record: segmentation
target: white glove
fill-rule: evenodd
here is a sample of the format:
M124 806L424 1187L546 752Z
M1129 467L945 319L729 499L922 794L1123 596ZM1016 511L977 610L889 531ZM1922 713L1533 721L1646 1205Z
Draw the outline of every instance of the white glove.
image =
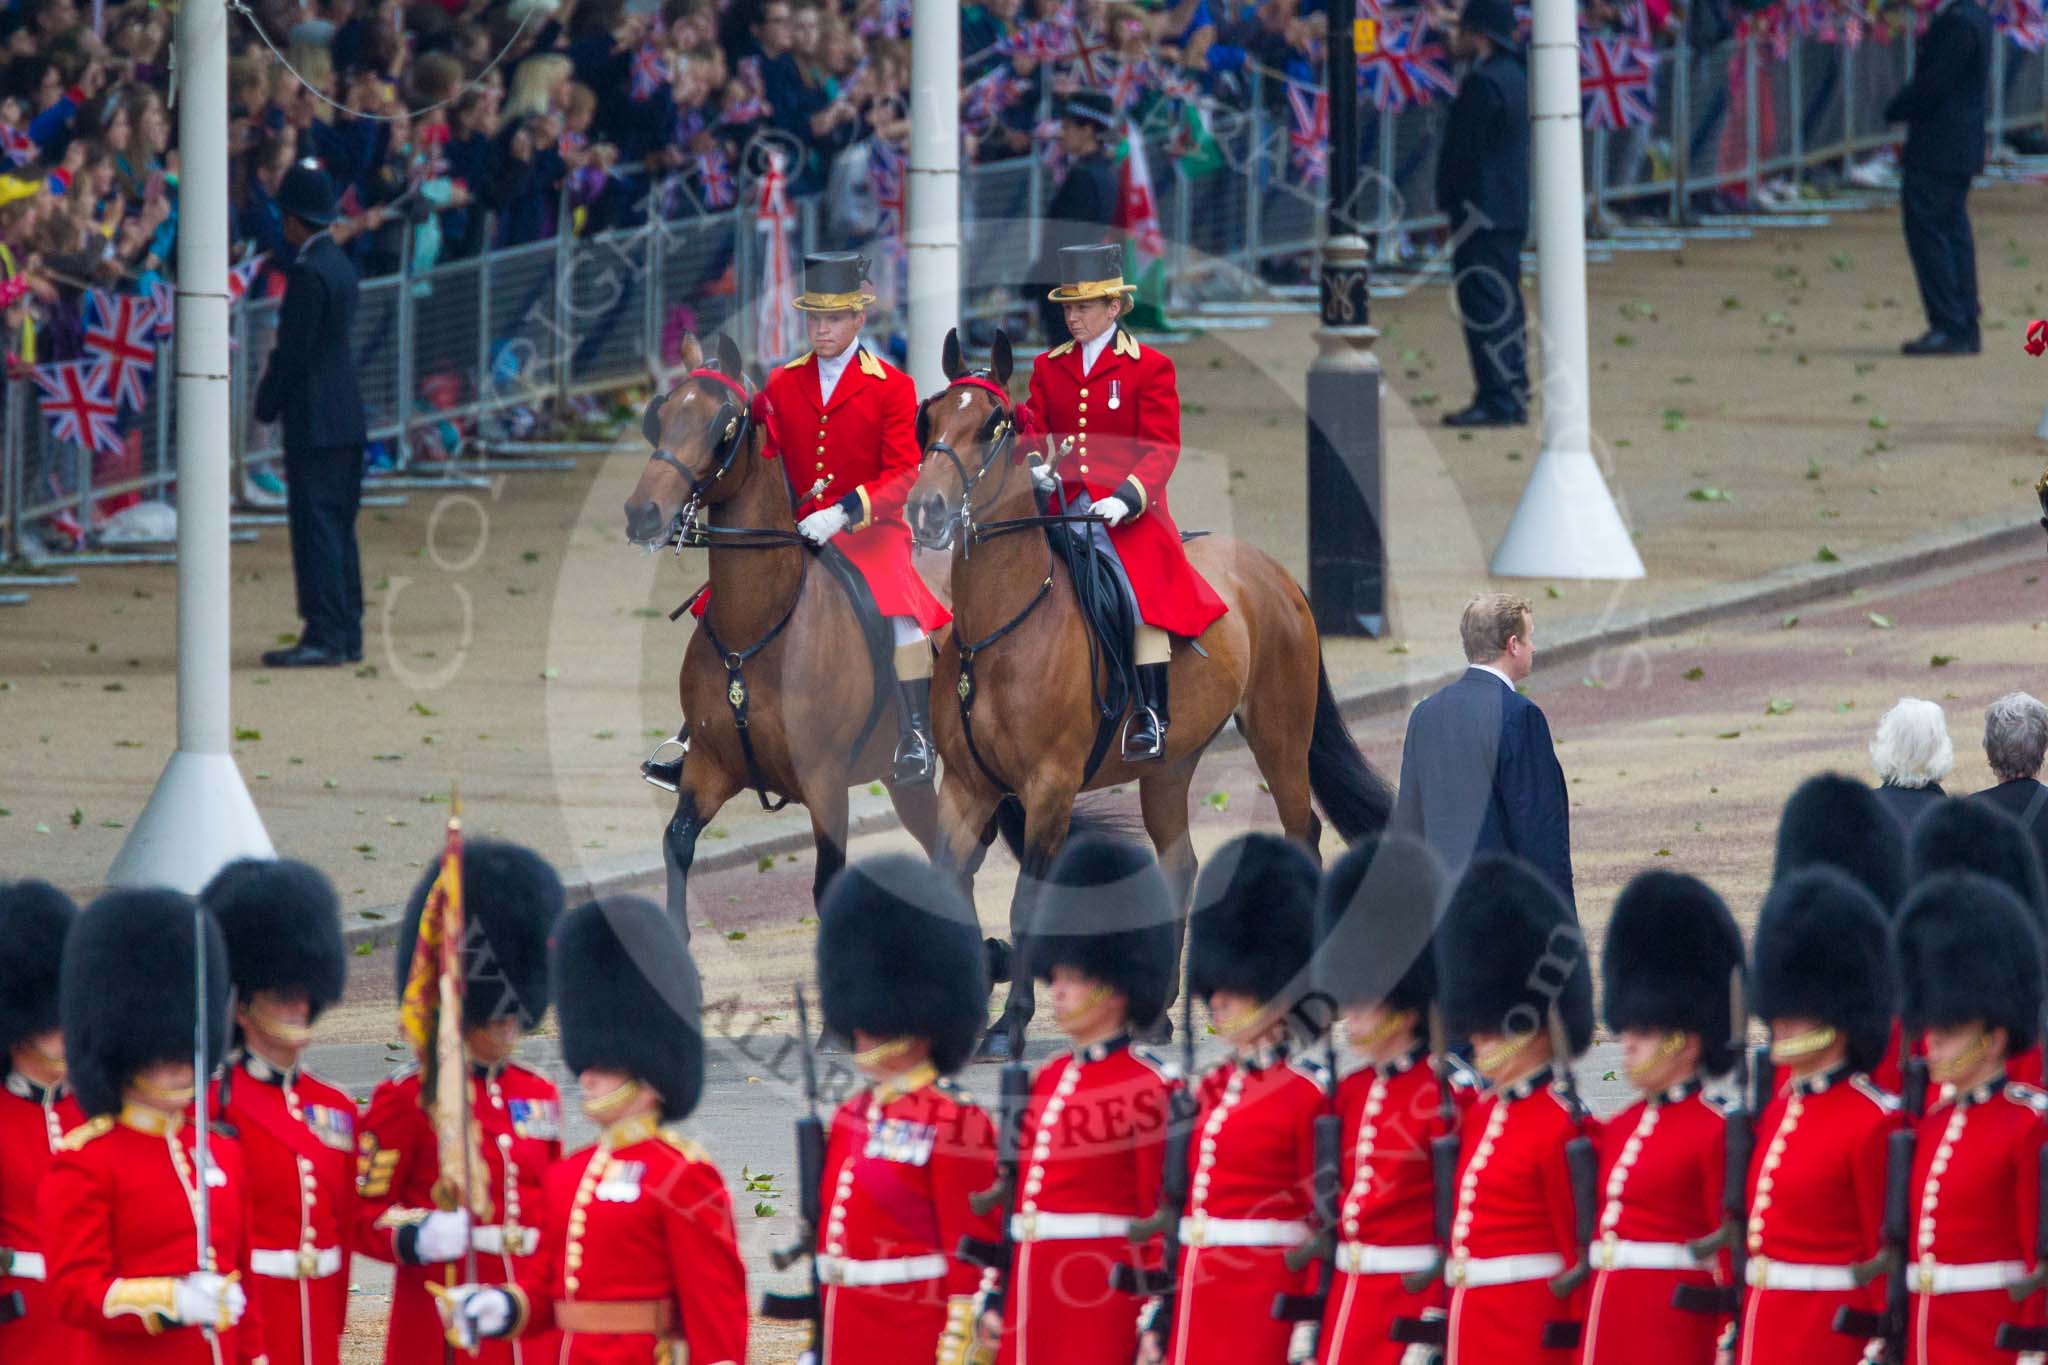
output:
M1415 1342L1406 1347L1400 1359L1400 1365L1442 1365L1443 1357L1442 1350L1438 1346ZM1425 1309L1421 1315L1422 1321L1442 1321L1446 1316L1445 1310L1433 1307Z
M438 1211L429 1214L418 1227L413 1252L421 1264L436 1264L454 1261L465 1255L470 1249L470 1213L465 1209L451 1211Z
M798 525L798 532L815 545L822 546L834 536L848 527L849 521L847 513L836 504L815 512L804 518Z
M448 1341L462 1350L474 1350L481 1340L503 1337L510 1331L515 1310L510 1295L501 1287L462 1283L438 1295L442 1306Z
M178 1279L173 1286L173 1306L176 1321L183 1325L204 1327L225 1332L240 1320L246 1308L246 1295L240 1285L219 1274L211 1272L193 1272Z
M1286 1358L1290 1365L1304 1365L1315 1360L1317 1352L1317 1338L1321 1322L1304 1320L1296 1323L1291 1333Z
M1048 464L1034 461L1027 465L1034 485L1040 493L1049 494L1058 486L1059 481Z
M1133 514L1129 504L1120 498L1114 496L1096 499L1091 504L1089 510L1092 514L1103 517L1109 526L1114 527Z

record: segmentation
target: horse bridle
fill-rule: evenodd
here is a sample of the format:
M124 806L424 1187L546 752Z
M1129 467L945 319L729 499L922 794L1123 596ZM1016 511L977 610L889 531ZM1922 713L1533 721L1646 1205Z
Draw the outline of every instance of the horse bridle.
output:
M720 432L713 447L715 463L710 473L701 477L660 444L658 430L649 438L653 448L650 460L672 468L685 480L690 493L673 521L677 551L690 541L690 531L707 491L727 474L743 447L752 422L750 397L740 383L716 369L701 368L691 371L685 380L705 379L714 380L730 392L708 423L707 431ZM671 390L656 406L655 417L668 400L678 390ZM658 549L666 537L654 543ZM736 411L733 397L740 399Z
M923 549L936 550L951 543L953 537L959 535L963 557L969 555L976 536L973 505L975 492L986 474L1007 455L1015 441L1016 423L1006 395L984 371L973 371L954 379L943 393L963 386L985 388L998 396L1001 403L992 418L994 425L985 429L986 450L979 467L970 476L964 461L950 443L940 440L930 442L924 447L923 458L927 460L936 454L944 455L954 468L962 487L959 508L949 514L942 526L944 534L938 544L932 544L920 536L912 536ZM999 498L1007 483L1008 469L1006 461L1004 472L994 494Z

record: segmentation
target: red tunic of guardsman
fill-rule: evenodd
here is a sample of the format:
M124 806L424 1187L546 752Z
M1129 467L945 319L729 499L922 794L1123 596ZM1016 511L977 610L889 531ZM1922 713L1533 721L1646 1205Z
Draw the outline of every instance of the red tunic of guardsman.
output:
M69 898L47 883L25 880L0 889L0 1004L0 1223L0 1361L73 1360L84 1347L76 1331L60 1322L48 1297L47 1266L38 1203L40 1189L60 1139L85 1118L65 1087L58 991L63 942L77 912Z
M1864 1358L1865 1341L1833 1330L1836 1315L1843 1307L1872 1314L1882 1309L1883 1280L1859 1285L1854 1267L1881 1249L1888 1136L1901 1122L1897 1098L1873 1085L1862 1070L1882 1058L1897 988L1886 917L1864 886L1832 868L1810 868L1779 879L1760 910L1753 955L1756 1011L1772 1025L1773 1057L1793 1078L1764 1108L1757 1121L1748 1187L1746 1286L1739 1323L1738 1365L1849 1365Z
M1124 747L1127 760L1155 758L1162 752L1171 636L1197 637L1227 610L1223 601L1189 563L1167 501L1167 484L1181 453L1181 413L1174 364L1163 352L1142 346L1116 322L1127 295L1136 291L1121 279L1122 247L1110 245L1062 248L1060 255L1063 284L1048 297L1065 306L1076 336L1039 356L1031 370L1029 403L1052 442L1073 441L1057 470L1067 508L1105 517L1108 540L1130 584L1141 620L1134 647L1142 698Z
M824 1365L895 1365L937 1358L944 1338L950 1351L963 1350L974 1334L973 1307L984 1273L957 1255L963 1237L993 1242L1000 1228L995 1214L975 1215L968 1198L995 1183L995 1133L987 1114L943 1077L967 1063L985 1018L986 956L972 910L954 885L922 860L892 854L851 865L836 877L820 907L818 959L825 1025L857 1048L854 1061L873 1082L837 1109L827 1136L815 1257L824 1295Z
M1909 897L1895 927L1908 1029L1924 1037L1930 1072L1943 1090L1918 1123L1909 1198L1907 1365L2010 1365L2016 1354L1996 1343L2002 1324L2039 1329L2043 1299L2037 1291L2016 1303L2006 1291L2034 1268L2041 1206L2040 1153L2048 1134L2048 1094L2006 1079L2007 1059L2037 1042L2043 995L2041 939L2030 911L2004 884L1967 872L1942 872L1922 879Z
M200 952L205 954L208 1006L207 1055L219 1056L227 1041L228 962L217 926L187 896L164 889L109 892L86 910L65 942L62 1002L67 1068L86 1121L60 1142L40 1192L49 1304L78 1334L75 1351L61 1365L257 1365L265 1361L260 1303L244 1291L252 1279L249 1189L238 1142L223 1130L208 1130L204 1159L191 1113L195 1098L193 1051L198 1022L194 991Z
M409 1365L434 1358L443 1348L442 1319L427 1284L446 1282L448 1266L475 1251L480 1272L509 1283L528 1275L538 1252L543 1182L548 1168L561 1157L559 1093L552 1081L507 1059L520 1028L536 1026L549 1005L547 942L564 900L559 878L539 856L516 845L476 839L463 850L461 895L468 928L489 950L468 952L462 1025L472 1063L468 1101L491 1202L488 1214L438 1210L433 1193L441 1174L439 1144L421 1101L419 1072L410 1066L377 1086L358 1126L356 1251L396 1265L385 1365ZM535 1365L555 1359L555 1340L547 1335L484 1344L480 1359L493 1365ZM414 890L399 943L416 944L427 893L440 868L437 860ZM401 998L411 954L400 952L398 971Z
M729 1196L720 1173L700 1147L672 1126L694 1110L703 1081L699 978L688 950L661 908L638 898L616 897L580 906L564 918L556 940L557 1002L565 1065L580 1078L586 1113L602 1126L598 1141L553 1165L546 1178L541 1253L516 1285L462 1285L444 1296L452 1340L468 1347L483 1339L560 1332L560 1365L742 1365L747 1356L748 1303Z

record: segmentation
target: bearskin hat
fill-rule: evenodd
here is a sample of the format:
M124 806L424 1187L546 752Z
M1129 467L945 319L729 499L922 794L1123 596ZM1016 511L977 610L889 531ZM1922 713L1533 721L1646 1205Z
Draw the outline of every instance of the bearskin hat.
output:
M1896 910L1907 888L1902 834L1896 819L1881 805L1873 791L1862 783L1837 773L1821 773L1806 780L1794 792L1782 812L1778 833L1773 883L1814 864L1836 867L1866 887L1887 915Z
M1744 968L1744 947L1740 931L1722 899L1702 881L1684 874L1654 870L1637 875L1623 891L1612 912L1602 954L1602 991L1607 1025L1614 1033L1631 1028L1695 1033L1701 1038L1701 1066L1708 1074L1720 1075L1733 1065L1730 977Z
M823 1012L828 1029L849 1040L857 1030L880 1038L915 1037L930 1042L933 1062L941 1073L955 1072L968 1061L986 1019L988 986L986 956L973 909L955 883L922 859L900 854L873 857L848 865L832 880L819 907L817 958Z
M66 936L78 912L70 898L51 884L37 880L24 880L0 887L0 996L0 1061L13 1046L60 1027L59 1002L60 965Z
M1253 831L1223 845L1200 872L1189 929L1189 987L1196 997L1205 999L1219 990L1241 993L1263 1003L1278 1001L1292 986L1298 994L1310 985L1305 972L1313 957L1317 868L1304 848L1279 835Z
M552 981L564 1063L572 1074L595 1068L623 1072L659 1092L663 1117L672 1121L687 1117L699 1100L705 1075L701 982L694 960L666 911L642 897L614 896L582 904L564 915L554 935Z
M1438 992L1433 937L1444 894L1442 866L1432 851L1422 843L1396 834L1365 838L1350 848L1323 875L1316 902L1316 984L1338 1006L1382 1001L1391 1010L1426 1011Z
M1897 1002L1897 977L1885 913L1865 886L1837 868L1816 865L1782 878L1773 886L1760 911L1753 944L1752 979L1756 1014L1766 1019L1811 1018L1834 1026L1847 1040L1849 1061L1856 1070L1868 1071L1884 1057Z
M1126 841L1083 836L1069 841L1055 862L1040 894L1027 947L1034 976L1049 979L1055 966L1068 966L1126 996L1129 1021L1141 1029L1157 1022L1173 992L1179 928L1176 902L1151 851Z
M304 992L310 1005L309 1024L342 996L347 980L347 955L340 926L340 903L332 885L323 874L305 863L289 860L240 859L226 866L199 895L219 924L229 953L231 980L238 996L244 1004L258 991Z
M60 1005L69 1083L88 1117L119 1112L123 1088L141 1068L157 1063L192 1059L195 1033L195 994L198 933L204 934L210 1058L219 1059L228 1044L229 965L219 926L210 915L200 914L192 897L167 889L138 889L107 892L77 917L64 943Z
M1940 871L1974 871L2007 885L2029 911L2037 929L2048 935L2048 869L2042 868L2039 853L2025 828L2005 811L1985 801L1948 798L1932 804L1915 822L1908 836L1908 867L1914 884Z
M1437 932L1438 995L1446 1027L1453 1035L1518 1034L1547 1028L1547 1014L1553 1003L1559 1012L1573 1056L1583 1053L1591 1042L1593 1024L1591 955L1572 911L1542 875L1519 858L1492 853L1473 860L1454 891Z
M462 853L462 901L469 939L464 952L467 971L463 1016L465 1028L483 1027L500 1018L516 1015L523 1030L535 1028L549 1007L548 942L566 901L557 872L534 851L509 842L481 839L465 843ZM425 903L442 866L438 857L425 869L410 898L397 942L396 980L399 997L403 997Z
M2041 942L2032 914L2007 885L1983 875L1947 870L1924 879L1911 891L1895 929L1902 990L1902 1013L1909 1029L1956 1026L1982 1020L1986 1027L2008 1030L2010 1053L2026 1050L2037 1038L2044 990Z

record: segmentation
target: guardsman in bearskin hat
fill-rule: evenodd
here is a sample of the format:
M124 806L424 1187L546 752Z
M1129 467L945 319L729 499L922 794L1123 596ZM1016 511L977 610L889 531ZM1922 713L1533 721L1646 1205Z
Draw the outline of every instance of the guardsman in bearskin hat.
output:
M1575 1195L1568 1173L1568 1143L1597 1136L1597 1125L1585 1115L1570 1084L1569 1067L1590 1043L1593 1026L1590 956L1570 910L1540 874L1512 856L1488 854L1469 865L1438 928L1439 1006L1450 1034L1468 1039L1487 1092L1466 1118L1446 1280L1451 1289L1446 1365L1559 1365L1575 1359L1586 1291L1560 1280L1575 1264Z
M1309 1058L1293 1055L1290 1029L1296 1005L1310 988L1317 869L1303 848L1276 835L1252 832L1228 843L1211 859L1198 880L1189 932L1189 989L1207 1004L1215 1031L1231 1045L1232 1057L1199 1080L1187 1202L1180 1223L1180 1265L1170 1320L1146 1331L1145 1358L1155 1358L1160 1344L1172 1365L1277 1365L1286 1359L1293 1327L1270 1316L1276 1293L1306 1293L1313 1271L1290 1271L1285 1253L1311 1236L1314 1119L1325 1109L1325 1070Z
M942 1334L964 1341L973 1335L973 1301L983 1273L956 1255L963 1236L995 1241L996 1216L973 1214L968 1199L995 1181L995 1132L987 1115L946 1079L968 1061L985 1020L988 987L983 943L971 908L954 884L921 859L889 854L850 865L833 881L821 905L817 958L825 1026L855 1047L853 1062L870 1083L836 1111L827 1138L816 1267L824 1294L824 1365L893 1365L936 1359Z
M534 852L510 843L476 839L463 850L461 895L470 940L465 946L464 1047L472 1068L469 1103L488 1177L495 1222L477 1226L467 1210L439 1211L433 1195L440 1168L437 1137L422 1106L418 1068L408 1066L375 1088L358 1128L357 1250L396 1265L385 1365L412 1365L438 1357L444 1346L442 1321L428 1286L430 1280L446 1281L447 1267L475 1251L480 1272L517 1283L538 1255L542 1184L547 1170L561 1155L559 1094L553 1082L511 1060L520 1033L537 1026L549 1005L548 942L565 897L557 873ZM556 1358L556 1340L549 1334L483 1344L479 1359L492 1365L533 1365ZM416 885L399 938L398 989L402 998L427 894L441 869L438 858Z
M933 779L935 755L928 718L932 653L926 636L952 619L911 566L911 537L902 516L903 500L917 476L921 455L915 435L917 400L914 381L863 345L859 336L875 298L868 280L868 260L851 251L811 254L804 260L804 288L793 306L805 314L810 350L770 373L756 411L765 410L772 454L780 454L796 503L798 530L815 545L831 544L855 565L894 632L900 735L893 776L898 783L927 784Z
M347 974L338 898L323 874L300 862L240 860L223 869L200 895L223 932L234 996L235 1055L221 1111L240 1139L251 1195L254 1278L244 1290L259 1301L269 1365L335 1365L347 1313L349 1253L355 1229L355 1103L345 1092L302 1071L299 1062L319 1016L342 996Z
M748 1305L731 1204L723 1178L702 1147L674 1127L694 1110L703 1085L702 996L697 967L664 910L642 898L614 897L581 905L563 918L555 940L552 975L565 1066L578 1077L585 1114L599 1127L598 1141L555 1164L547 1173L541 1254L527 1265L528 1277L510 1286L461 1285L443 1295L451 1341L460 1346L552 1328L562 1333L561 1365L608 1365L652 1361L660 1365L743 1365L747 1357Z
M1753 949L1755 1012L1769 1023L1772 1059L1789 1079L1758 1116L1749 1184L1746 1236L1747 1280L1740 1323L1738 1365L1849 1365L1863 1357L1865 1343L1832 1328L1839 1309L1874 1312L1882 1307L1883 1281L1859 1285L1854 1266L1880 1250L1888 1134L1901 1124L1898 1100L1869 1080L1868 1071L1882 1059L1896 1008L1896 975L1885 914L1865 886L1832 867L1810 867L1777 880L1760 911Z
M186 895L166 890L126 890L103 895L78 918L64 944L60 1003L68 1074L86 1121L63 1138L43 1184L40 1203L50 1295L62 1320L83 1332L83 1348L60 1365L253 1365L264 1360L260 1303L245 1294L252 1280L249 1189L239 1144L223 1130L207 1130L203 1163L193 1114L197 1087L211 1079L194 1075L195 1038L200 1031L195 989L203 952L206 989L205 1049L210 1069L227 1045L229 966L218 926ZM203 1257L198 1232L203 1198L208 1234Z
M1122 279L1123 248L1113 245L1064 247L1059 254L1061 284L1048 297L1063 307L1070 338L1037 357L1031 373L1029 405L1055 445L1071 437L1072 447L1056 467L1066 509L1103 517L1107 546L1118 561L1136 602L1137 625L1132 647L1140 694L1124 731L1121 753L1126 761L1157 760L1165 754L1171 636L1196 638L1227 610L1222 600L1189 564L1167 504L1166 485L1181 456L1181 411L1174 364L1163 352L1141 346L1118 322L1135 288Z
M2007 1079L2007 1059L2036 1041L2043 998L2041 942L2030 913L2004 884L1967 872L1940 872L1920 882L1907 900L1896 931L1906 1027L1924 1038L1931 1078L1941 1089L1918 1126L1909 1200L1907 1360L1920 1365L2008 1365L2015 1355L1995 1345L2000 1323L2039 1323L2042 1298L2035 1293L2016 1305L2005 1292L2035 1261L2040 1149L2048 1136L2048 1094Z
M60 1323L47 1297L45 1256L37 1205L38 1192L60 1139L85 1119L66 1086L59 1004L60 965L65 937L76 916L76 907L64 893L44 882L29 880L0 887L0 1057L5 1061L4 1083L0 1083L0 1360L70 1360L83 1347L73 1329Z
M1592 1259L1595 1271L1582 1365L1618 1365L1648 1359L1663 1365L1713 1365L1723 1319L1674 1307L1673 1294L1680 1285L1714 1286L1715 1267L1696 1258L1686 1244L1710 1237L1722 1223L1727 1154L1726 1114L1703 1094L1703 1078L1724 1074L1734 1066L1731 978L1744 969L1744 948L1740 932L1723 901L1703 882L1681 874L1653 871L1640 874L1625 888L1610 918L1602 958L1602 993L1608 1029L1622 1041L1625 1077L1643 1097L1604 1124L1600 1157L1600 1208Z
M1071 1049L1045 1063L1033 1080L1018 1143L1024 1158L1010 1223L1014 1254L1006 1295L1002 1361L1028 1365L1129 1365L1136 1351L1140 1300L1111 1287L1112 1266L1157 1270L1158 1245L1133 1248L1128 1229L1158 1209L1166 1133L1179 1072L1151 1051L1132 1042L1130 1033L1157 1025L1173 992L1179 911L1151 851L1127 843L1081 836L1066 845L1051 871L1027 946L1034 975L1045 981L1056 1021Z
M1442 1317L1448 1300L1441 1283L1410 1293L1402 1280L1435 1264L1431 1144L1477 1095L1469 1079L1455 1087L1448 1106L1429 1054L1428 1019L1438 991L1432 932L1444 895L1441 866L1428 847L1397 835L1360 841L1326 872L1318 895L1316 981L1342 1011L1347 1049L1365 1063L1341 1081L1337 1095L1342 1137L1336 1278L1325 1309L1317 1358L1326 1365L1398 1365L1408 1349L1393 1336L1396 1321Z

